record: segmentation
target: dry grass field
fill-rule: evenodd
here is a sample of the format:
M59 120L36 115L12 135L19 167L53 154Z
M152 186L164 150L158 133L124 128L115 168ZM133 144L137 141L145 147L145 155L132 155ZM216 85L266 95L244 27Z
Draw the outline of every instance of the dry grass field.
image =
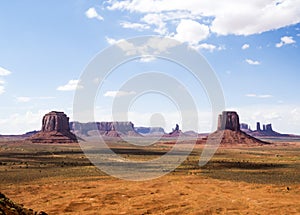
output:
M278 142L269 146L244 147L240 145L220 147L210 162L204 167L198 167L199 157L203 149L203 145L197 145L189 157L174 171L162 177L152 180L136 182L118 179L107 175L91 164L77 144L34 144L18 141L1 141L0 146L0 191L12 200L36 211L41 210L51 214L300 214L300 144L296 142L286 143ZM138 160L153 159L170 150L171 144L160 143L141 149L119 142L111 145L115 152L129 159Z

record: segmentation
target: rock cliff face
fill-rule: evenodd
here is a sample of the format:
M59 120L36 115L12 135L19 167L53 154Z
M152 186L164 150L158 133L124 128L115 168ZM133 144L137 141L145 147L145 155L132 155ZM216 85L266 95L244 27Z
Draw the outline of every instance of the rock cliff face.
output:
M52 111L44 116L42 122L42 132L49 132L53 131L62 132L68 132L70 131L69 124L69 118L62 112L58 112Z
M240 128L239 117L237 113L233 111L223 111L221 115L219 115L218 122L218 130L225 130L240 131Z
M52 111L44 116L42 122L42 127L41 131L33 135L29 138L28 139L33 142L36 143L70 143L77 142L77 138L74 134L70 132L69 122L69 118L62 112Z
M70 125L72 131L79 135L92 136L93 133L94 135L97 130L101 135L106 136L113 137L117 137L121 135L134 136L139 136L139 134L135 131L133 122L94 122L89 123L71 122Z

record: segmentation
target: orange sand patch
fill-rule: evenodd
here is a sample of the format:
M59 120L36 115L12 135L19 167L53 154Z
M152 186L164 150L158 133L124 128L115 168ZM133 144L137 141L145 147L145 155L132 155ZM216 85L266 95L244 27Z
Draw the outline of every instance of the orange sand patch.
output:
M50 214L300 214L300 206L299 202L300 192L300 184L291 186L289 191L286 186L278 185L273 185L251 184L243 182L239 182L225 181L207 178L201 175L185 176L168 175L154 180L139 182L133 182L116 179L107 176L84 178L79 180L59 178L45 179L30 184L28 183L9 185L1 188L1 192L16 202L24 204L24 206L36 210L42 210Z

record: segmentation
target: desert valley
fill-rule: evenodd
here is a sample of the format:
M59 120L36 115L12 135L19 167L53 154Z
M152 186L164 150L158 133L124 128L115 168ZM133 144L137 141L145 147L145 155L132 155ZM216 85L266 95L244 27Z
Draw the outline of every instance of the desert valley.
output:
M211 0L66 0L62 1L44 0L0 0L0 215L218 215L300 215L300 72L299 50L300 38L300 0L215 1Z
M182 132L178 125L169 133L165 133L162 128L135 128L132 122L110 122L88 123L70 122L65 113L53 111L45 115L42 121L42 127L40 131L30 132L24 135L0 135L0 177L1 183L0 210L1 214L300 214L300 208L298 201L300 193L300 136L281 134L272 130L271 125L264 126L261 130L259 122L255 131L250 130L248 126L239 122L239 115L235 112L223 112L219 117L219 123L218 130L210 135L193 132ZM156 159L171 150L180 136L185 138L178 143L183 148L195 142L192 152L176 169L155 179L131 181L115 178L102 171L93 164L82 150L81 145L93 141L97 143L96 135L103 137L113 152L127 160L140 161ZM210 161L204 166L199 166L199 159L207 141L217 141L221 136L219 147ZM129 136L139 143L152 136L160 137L158 141L153 144L145 146L133 145L123 140L124 136ZM115 165L124 165L117 161L111 161ZM100 146L94 153L101 153Z

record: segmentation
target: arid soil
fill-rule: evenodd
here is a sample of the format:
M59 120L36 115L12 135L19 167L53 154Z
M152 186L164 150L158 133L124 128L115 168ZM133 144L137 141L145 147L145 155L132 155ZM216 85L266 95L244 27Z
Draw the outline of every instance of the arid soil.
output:
M208 165L202 168L197 166L197 160L202 149L199 145L187 160L173 172L159 178L147 181L136 182L117 179L103 173L91 164L80 151L79 147L75 145L46 145L40 146L32 144L9 143L0 143L0 154L0 191L12 200L36 211L44 211L50 214L300 214L299 198L300 194L300 148L299 143L286 144L258 147L221 147ZM167 150L169 146L160 145L151 149L153 151L163 149ZM141 154L131 154L127 154L137 159Z

